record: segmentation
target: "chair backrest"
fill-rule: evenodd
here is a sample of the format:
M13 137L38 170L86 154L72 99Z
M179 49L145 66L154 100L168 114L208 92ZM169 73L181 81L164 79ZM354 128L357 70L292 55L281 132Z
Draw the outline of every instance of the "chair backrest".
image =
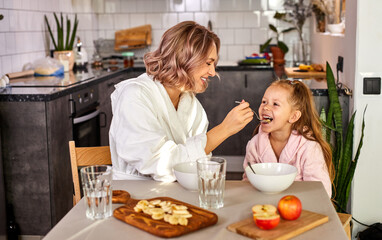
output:
M80 183L78 173L78 167L90 166L93 165L112 165L111 159L110 146L90 147L76 147L74 141L69 141L69 147L71 163L73 184L74 186L73 205L75 205L79 202L81 198L80 187Z

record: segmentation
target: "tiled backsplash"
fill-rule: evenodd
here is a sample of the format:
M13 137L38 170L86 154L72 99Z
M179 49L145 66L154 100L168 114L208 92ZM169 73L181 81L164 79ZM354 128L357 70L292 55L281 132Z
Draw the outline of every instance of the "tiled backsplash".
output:
M79 25L77 34L82 40L90 58L94 53L93 41L99 38L114 39L114 31L151 23L153 36L152 45L148 50L156 48L164 31L179 22L186 20L193 20L205 26L211 20L213 29L221 39L222 45L220 53L220 60L235 62L254 52L258 52L260 44L264 43L271 33L268 29L268 23L275 23L273 16L274 12L283 8L283 0L36 0L32 1L26 0L0 0L0 14L4 15L4 19L0 23L0 75L11 72L21 71L24 64L45 56L49 54L50 38L44 22L44 17L46 13L55 31L53 12L68 14L70 18L74 18L74 13L78 13ZM290 33L283 38L290 47L293 40L297 39L296 33ZM308 33L310 25L308 21L305 26ZM287 54L286 59L291 59L291 53Z

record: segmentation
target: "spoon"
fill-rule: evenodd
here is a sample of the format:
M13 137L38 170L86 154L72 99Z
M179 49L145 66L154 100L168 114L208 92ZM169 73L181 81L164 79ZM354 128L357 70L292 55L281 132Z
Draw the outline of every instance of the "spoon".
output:
M248 165L254 174L256 174L256 173L252 167L251 164L248 164Z
M271 121L268 119L263 119L265 120L260 119L260 118L257 113L257 112L251 109L252 111L256 116L256 117L260 122L264 122L268 123ZM241 104L241 102L239 101L235 101L235 103Z

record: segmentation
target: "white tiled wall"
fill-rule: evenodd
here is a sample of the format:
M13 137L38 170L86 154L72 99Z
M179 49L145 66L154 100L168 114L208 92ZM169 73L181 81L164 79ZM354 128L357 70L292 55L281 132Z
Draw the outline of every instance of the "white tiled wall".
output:
M48 55L52 45L44 21L44 15L46 14L55 31L53 12L62 13L74 20L74 13L78 13L79 25L77 35L81 38L90 58L94 52L93 41L99 38L114 39L114 31L151 23L153 31L153 44L149 50L157 47L164 31L179 22L187 20L193 20L207 27L209 19L212 23L213 29L221 39L222 45L220 55L220 60L235 62L254 52L259 52L259 45L265 42L272 33L268 29L268 23L284 26L274 21L273 16L276 10L283 9L281 0L33 0L0 0L0 14L4 14L4 19L0 23L0 75L10 72L21 71L24 64ZM289 34L283 39L289 46L297 38L297 34ZM307 33L310 25L308 21L305 25ZM286 59L291 59L291 53L287 54Z

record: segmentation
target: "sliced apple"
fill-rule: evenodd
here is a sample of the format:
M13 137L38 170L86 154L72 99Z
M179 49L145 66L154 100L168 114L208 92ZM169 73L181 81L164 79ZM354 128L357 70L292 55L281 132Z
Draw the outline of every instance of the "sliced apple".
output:
M261 229L266 230L272 229L278 225L280 221L280 216L277 212L277 208L275 206L268 204L264 204L266 205L256 205L252 207L253 217L254 220L256 225Z
M258 214L271 213L277 213L277 208L274 206L269 204L265 204L263 205L255 205L252 207L252 211L254 215Z
M256 225L261 229L265 230L269 230L274 228L279 224L280 220L280 215L279 215L276 213L264 213L264 215L257 214L256 218L254 213L254 220Z

